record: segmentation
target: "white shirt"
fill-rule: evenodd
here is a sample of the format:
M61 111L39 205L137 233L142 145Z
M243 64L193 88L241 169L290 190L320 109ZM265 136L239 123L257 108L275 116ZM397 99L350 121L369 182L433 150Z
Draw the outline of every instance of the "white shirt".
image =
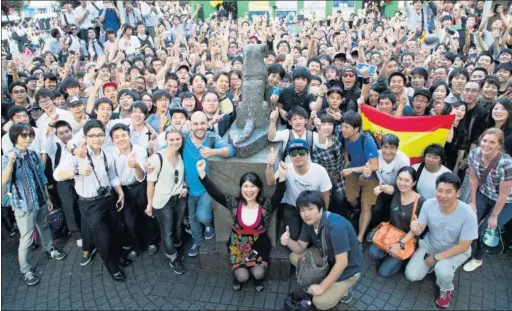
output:
M127 41L124 37L119 40L118 46L119 50L124 50L127 55L131 55L137 53L137 49L140 48L140 41L136 36L132 35L128 41L128 43L126 43Z
M76 20L77 16L75 12L75 10L72 10L70 14L67 10L64 10L61 20L63 26L67 26L72 24L76 24ZM66 22L67 20L67 24Z
M56 168L56 162L55 164L57 149L57 144L60 146L61 150L61 156L59 162L59 164L63 161L65 157L72 155L67 151L66 146L53 132L49 137L47 135L46 142L46 151L48 155L52 161L53 169L54 172Z
M441 166L441 169L435 173L431 173L424 167L417 183L417 192L421 195L426 199L435 198L436 196L436 186L435 184L437 177L446 172L450 172L450 170L444 166ZM416 170L418 170L420 163L413 165Z
M132 144L132 151L129 155L125 155L121 153L117 146L113 146L105 148L105 152L111 153L114 158L116 171L122 186L130 185L144 180L144 176L142 179L138 179L135 173L135 169L128 167L127 162L132 155L143 171L145 171L144 168L147 158L147 154L146 150L142 147L138 145Z
M46 139L41 133L41 132L38 128L34 127L31 128L33 128L35 133L35 137L33 141L29 147L29 149L34 151L40 155L43 153L46 153L46 142L45 144ZM14 148L14 145L10 138L8 133L2 137L2 150L5 155L7 153Z
M103 146L103 147L107 148L105 147L113 146L113 144L112 140L110 136L110 131L115 124L122 123L128 125L132 124L131 123L131 118L127 118L125 119L119 119L109 120L109 121L105 127L105 140ZM85 140L83 129L80 129L73 137L71 141L75 146L78 146L82 140Z
M63 171L71 171L80 167L89 165L94 167L93 172L88 176L78 175L74 177L75 183L75 189L78 195L85 198L92 198L98 196L97 190L101 187L114 187L121 184L117 175L113 156L109 153L102 151L100 155L96 155L88 146L88 153L92 160L92 166L87 157L84 159L80 159L74 156L69 156L63 159L55 171L54 176L58 177L59 173ZM58 182L62 181L60 178L54 178ZM105 163L104 157L106 157L107 168L105 167Z
M81 29L86 29L90 27L94 27L94 19L98 17L98 10L91 5L91 3L87 2L85 8L81 5L75 8L74 11L76 17L75 21L76 25L77 23ZM83 18L87 11L90 13L88 17L84 20L82 24L79 24L78 21Z
M144 127L141 131L137 131L132 127L134 126L130 125L129 128L130 129L131 143L134 144L138 145L146 149L148 148L150 139L151 137L151 133L147 127Z
M397 150L397 153L394 159L389 164L385 161L382 155L382 150L379 150L378 153L379 154L378 159L378 166L377 175L380 181L384 182L387 185L395 185L398 172L402 167L410 165L410 161L409 157L399 150Z
M286 178L286 190L282 202L290 205L295 206L296 200L301 192L305 190L317 190L323 192L328 191L333 187L325 167L315 163L310 163L310 167L308 171L305 175L298 175L295 171L293 165L289 166Z
M73 133L77 133L80 129L81 125L77 122L76 122L71 112L59 108L55 108L55 112L59 115L57 120L67 121L65 122L69 123L72 129ZM43 134L46 135L48 129L48 125L50 122L50 117L45 113L40 116L40 117L36 122L37 127L38 127Z
M276 131L275 139L271 140L273 142L283 142L282 150L284 151L286 148L286 144L291 140L290 137L290 130L289 129L284 129L286 130L282 130ZM318 134L317 132L313 132L313 142L314 146L320 148L325 149L325 146L321 145L319 142L318 138ZM302 139L306 141L307 143L307 130L305 131L304 132L302 136L297 134L296 132L292 130L291 131L293 131L293 136L297 139ZM290 159L289 155L288 155L285 160L286 163L291 163L291 159ZM311 155L309 151L308 150L309 154L308 158L311 163ZM311 147L310 145L310 151L312 148Z
M244 206L243 206L241 210L241 215L242 221L246 226L250 226L254 224L256 222L259 210L259 208L248 208Z
M185 173L184 163L180 155L177 163L179 164L175 167L168 159L164 151L160 152L162 156L162 165L160 165L160 161L157 154L153 154L150 158L150 165L154 167L154 171L147 175L147 181L156 182L152 203L154 209L162 209L172 196L180 194L185 184ZM175 184L175 171L178 170L178 182Z

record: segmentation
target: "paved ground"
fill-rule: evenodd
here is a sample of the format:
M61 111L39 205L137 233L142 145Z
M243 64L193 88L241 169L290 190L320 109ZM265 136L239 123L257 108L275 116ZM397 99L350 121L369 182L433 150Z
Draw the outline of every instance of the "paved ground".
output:
M79 265L80 250L71 242L60 241L60 245L68 254L68 258L61 262L46 259L41 250L35 251L32 260L37 263L37 271L42 277L39 286L27 287L24 283L19 272L17 261L17 241L12 239L2 240L1 279L1 307L5 310L44 310L49 309L80 310L133 309L234 310L281 309L287 293L297 286L294 280L267 280L265 291L259 294L249 285L239 292L234 292L231 288L231 277L225 273L199 269L199 259L186 259L187 273L179 277L174 274L160 253L152 257L145 253L133 265L125 270L128 277L126 283L114 283L103 266L98 255L91 264L85 267ZM374 265L365 253L366 269L361 280L356 287L354 300L348 305L339 304L336 308L340 310L353 309L364 310L415 310L436 309L434 299L435 295L434 278L431 274L426 280L416 283L409 283L401 273L387 280L376 275ZM456 276L454 298L449 309L464 310L512 310L512 256L503 255L486 261L483 267L470 274L460 271Z

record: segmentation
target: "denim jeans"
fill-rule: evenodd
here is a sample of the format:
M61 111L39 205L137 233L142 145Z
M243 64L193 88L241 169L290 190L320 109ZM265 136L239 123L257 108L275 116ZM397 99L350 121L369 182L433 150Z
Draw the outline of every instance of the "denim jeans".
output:
M193 240L194 243L200 246L202 242L203 238L203 231L201 225L210 226L212 225L212 200L209 194L205 191L201 196L188 196L188 217L191 228Z
M48 214L47 205L42 205L38 211L24 212L18 209L14 209L16 221L18 225L20 236L20 241L18 251L18 257L20 265L20 270L23 275L31 270L31 266L28 261L28 255L29 249L33 241L33 237L34 229L37 229L40 236L43 248L49 252L53 242L51 229L48 224L47 217Z
M369 248L369 253L372 258L376 259L376 265L378 270L378 274L383 277L387 278L393 275L399 271L404 261L391 256L387 253L380 249L374 244L372 243Z
M161 232L161 238L162 238L165 251L165 255L169 258L177 253L174 244L179 244L181 241L181 234L182 232L181 227L186 205L186 198L179 198L179 195L175 195L170 198L163 208L159 209L154 209L154 212L160 226Z
M483 251L480 244L481 240L480 238L484 230L486 230L488 226L488 219L492 212L496 203L495 201L490 199L479 191L477 191L476 201L477 211L477 217L479 222L484 219L483 223L479 227L479 236L476 241L476 248L474 258L478 260L482 260L484 255ZM512 219L512 203L506 203L500 213L498 217L498 227L502 228L506 224Z

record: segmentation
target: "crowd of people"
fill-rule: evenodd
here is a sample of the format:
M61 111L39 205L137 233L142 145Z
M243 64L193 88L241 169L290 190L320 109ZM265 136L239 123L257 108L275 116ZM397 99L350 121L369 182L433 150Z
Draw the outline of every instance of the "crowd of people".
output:
M62 261L67 255L53 246L52 232L47 219L49 211L62 209L70 236L82 250L81 266L89 264L97 252L115 281L126 279L123 270L147 250L151 256L163 251L176 275L185 273L184 260L198 255L202 242L215 237L212 206L214 200L229 210L234 224L228 240L228 258L233 270L233 290L238 290L252 277L256 291L263 291L271 244L267 231L271 215L278 210L280 243L290 249L290 262L299 268L309 245L323 250L330 268L323 281L306 287L317 309L324 310L351 299L353 287L363 273L363 245L368 242L368 254L375 259L379 275L388 277L404 269L408 280L420 281L430 272L435 272L439 289L435 304L444 308L450 304L454 274L460 266L469 273L482 265L488 245L481 238L502 230L512 218L512 20L509 8L496 5L485 15L482 1L413 1L391 18L383 17L379 8L367 3L361 11L344 17L340 10L320 21L295 14L273 19L264 14L239 19L220 5L216 14L203 20L196 18L201 7L161 1L125 1L124 18L113 1L80 1L79 7L63 0L63 13L50 22L51 29L43 32L31 19L3 27L9 38L2 42L2 226L20 238L18 256L25 284L36 285L40 280L27 259L37 230L38 241L49 257ZM282 154L271 148L264 177L249 171L241 177L239 196L222 194L207 169L210 157L233 158L235 149L226 136L237 115L237 105L243 105L243 48L250 44L265 44L268 85L264 97L269 104L268 141L281 143ZM394 133L377 138L362 128L361 106L367 105L398 118L455 115L446 144L433 144L424 149L422 162L412 165ZM406 234L386 250L372 241L380 222L388 222ZM413 240L416 250L409 260L397 256ZM264 184L276 186L272 195L263 196ZM186 232L191 234L192 246L185 250Z

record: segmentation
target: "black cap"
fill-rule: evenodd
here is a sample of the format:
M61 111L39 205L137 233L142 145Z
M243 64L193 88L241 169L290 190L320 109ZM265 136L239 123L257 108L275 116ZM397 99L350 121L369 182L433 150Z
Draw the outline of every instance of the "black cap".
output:
M80 104L83 104L83 102L80 98L79 96L70 96L68 99L68 104L67 102L68 107L73 106Z
M413 100L417 95L421 95L427 97L428 101L430 101L432 96L431 95L430 91L425 89L415 89L413 97Z
M341 95L343 98L343 89L339 87L335 86L336 87L332 87L328 90L327 95L328 96L333 93L337 93Z
M336 54L335 54L333 59L336 60L336 59L340 59L344 61L346 61L346 53L338 53Z

